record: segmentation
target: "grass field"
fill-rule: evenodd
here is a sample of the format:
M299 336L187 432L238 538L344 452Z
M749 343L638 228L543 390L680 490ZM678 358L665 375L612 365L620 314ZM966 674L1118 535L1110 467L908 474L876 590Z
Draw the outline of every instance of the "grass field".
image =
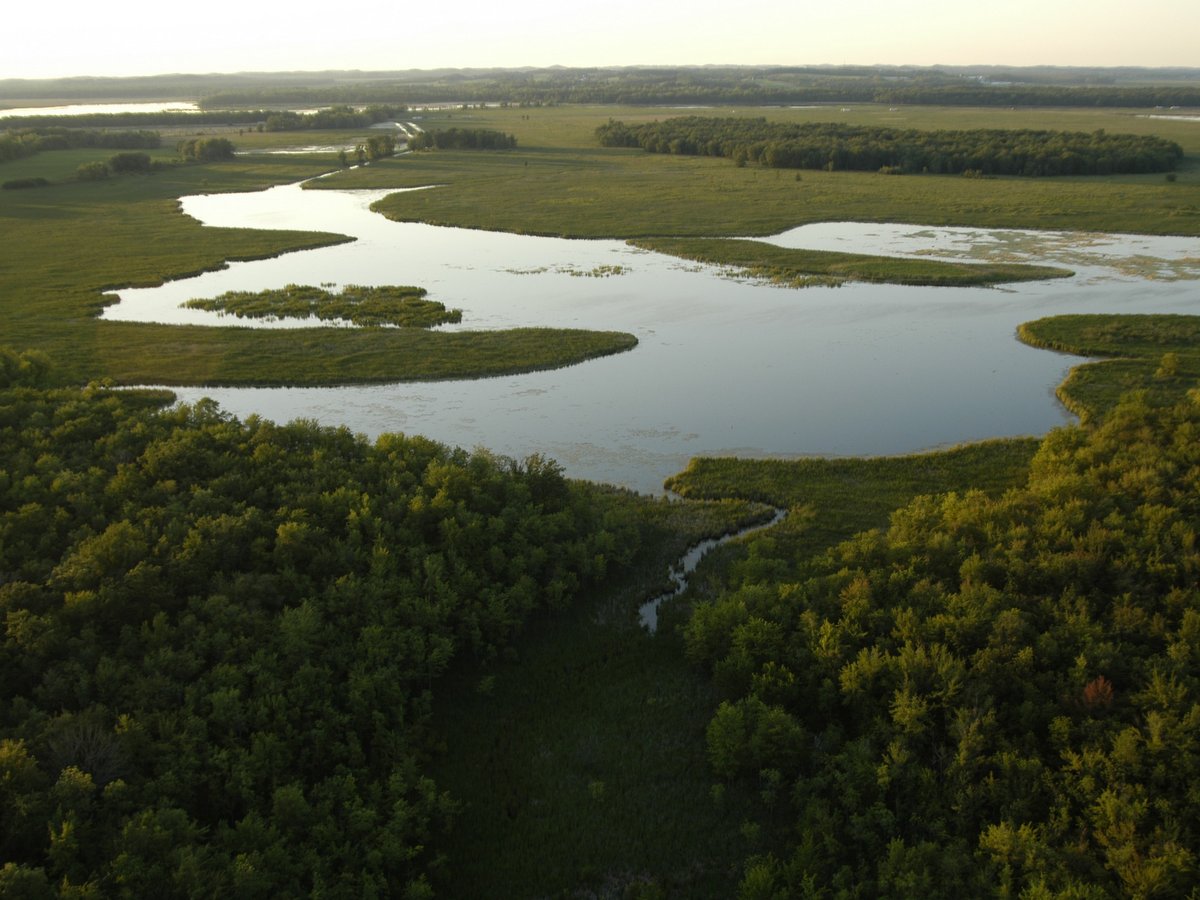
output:
M1091 131L1096 129L1158 135L1179 142L1187 155L1173 183L1160 174L1104 177L971 179L954 176L889 176L867 173L779 170L737 166L725 159L663 156L636 150L598 147L593 131L612 117L632 123L683 114L681 110L608 107L478 109L426 115L419 123L426 128L461 126L493 128L517 135L518 148L503 152L438 152L407 155L339 175L319 185L369 187L441 185L438 189L386 198L377 208L395 219L526 233L584 237L761 236L817 221L852 221L1194 235L1200 233L1200 123L1147 118L1151 110L1022 110L907 107L895 110L870 105L850 108L745 109L740 114L794 121L839 121L921 128L1034 128Z

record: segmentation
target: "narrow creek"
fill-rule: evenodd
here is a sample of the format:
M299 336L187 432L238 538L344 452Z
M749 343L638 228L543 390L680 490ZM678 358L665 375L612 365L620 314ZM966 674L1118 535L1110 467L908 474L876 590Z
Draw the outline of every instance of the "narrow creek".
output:
M674 587L644 603L639 609L639 623L652 634L657 631L659 606L665 601L680 595L688 588L688 577L694 572L702 558L712 550L729 542L770 528L780 523L787 515L787 509L775 508L773 517L768 522L761 522L716 538L706 539L690 547L671 569L669 575Z

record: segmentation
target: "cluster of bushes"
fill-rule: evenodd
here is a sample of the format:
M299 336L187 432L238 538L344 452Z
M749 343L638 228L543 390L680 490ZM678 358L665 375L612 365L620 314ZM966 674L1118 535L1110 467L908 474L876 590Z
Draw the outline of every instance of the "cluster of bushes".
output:
M145 174L165 165L170 166L171 162L155 161L145 152L125 152L114 155L106 161L93 161L80 165L76 171L76 178L81 181L94 181L106 179L113 174ZM207 138L195 138L180 142L176 147L183 162L212 162L234 158L235 147L228 139L211 137Z
M185 162L208 162L232 159L235 152L235 146L230 140L218 137L208 137L206 138L193 138L180 142L177 146L178 153Z
M111 174L143 174L153 171L155 164L149 154L137 152L127 152L114 155L107 161L93 161L80 165L76 171L76 179L82 181L95 181L107 179Z
M1176 143L1152 136L1031 130L1003 130L925 131L828 123L787 124L759 118L729 118L690 116L637 125L612 120L596 130L601 145L613 147L639 147L650 152L727 157L740 164L755 162L769 167L922 173L1042 176L1160 172L1173 169L1183 156L1182 148Z
M453 818L454 804L425 773L430 712L440 673L461 652L487 659L503 652L532 610L569 603L581 580L597 577L630 546L623 524L603 521L591 489L566 482L555 465L537 457L522 462L450 449L419 437L385 436L372 443L343 429L234 420L209 403L159 412L164 397L92 387L78 390L36 388L45 375L38 357L0 352L0 441L6 449L0 487L0 861L0 896L428 896L426 840Z
M34 188L47 186L51 183L44 177L27 177L7 180L0 184L0 189L10 190Z
M361 155L365 155L366 159L371 161L386 158L394 155L396 151L396 140L390 133L370 136L361 149Z
M888 529L868 532L807 563L786 556L769 537L756 542L725 594L697 608L685 632L688 655L708 668L725 697L708 728L709 757L720 776L749 781L761 797L763 830L775 839L772 850L747 861L741 897L1188 897L1200 852L1200 589L1200 391L1178 405L1155 407L1142 395L1130 396L1093 429L1073 427L1051 433L1034 458L1028 484L994 499L978 493L922 497L896 512Z
M408 140L409 149L417 150L432 149L502 150L515 148L517 144L516 136L495 130L487 129L454 128L423 131Z

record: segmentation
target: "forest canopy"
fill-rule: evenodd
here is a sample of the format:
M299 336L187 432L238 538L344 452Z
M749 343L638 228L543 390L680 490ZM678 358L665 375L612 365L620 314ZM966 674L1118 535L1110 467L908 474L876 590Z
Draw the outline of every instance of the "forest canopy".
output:
M462 653L488 660L504 650L532 610L566 603L583 581L600 575L636 543L588 487L566 482L555 464L538 457L520 461L454 450L418 437L386 436L371 444L343 429L234 420L209 402L162 411L163 393L41 388L50 366L42 355L0 351L0 439L6 458L0 477L0 684L0 896L427 897L427 839L453 818L454 804L423 771L434 686L451 660Z
M1200 860L1200 752L1195 739L1200 723L1200 391L1177 405L1155 406L1142 394L1131 394L1095 428L1067 427L1048 435L1034 459L1027 485L994 499L977 492L921 497L894 513L889 527L864 533L808 563L782 558L769 538L760 539L726 593L698 607L686 630L688 654L710 671L726 697L708 726L709 755L717 773L759 787L765 821L780 840L773 851L747 861L744 897L1010 897L1081 898L1187 896ZM799 564L799 577L775 578Z
M733 158L739 165L754 162L768 167L908 173L1044 176L1067 175L1101 175L1169 171L1184 157L1179 144L1153 136L1031 130L1000 130L992 129L927 131L829 123L781 123L759 118L686 116L632 126L615 120L597 128L597 139L606 147L639 147L649 152Z
M495 150L514 149L517 144L515 136L492 129L468 128L451 127L447 129L434 129L420 132L408 140L408 147L413 150L437 149L442 150Z

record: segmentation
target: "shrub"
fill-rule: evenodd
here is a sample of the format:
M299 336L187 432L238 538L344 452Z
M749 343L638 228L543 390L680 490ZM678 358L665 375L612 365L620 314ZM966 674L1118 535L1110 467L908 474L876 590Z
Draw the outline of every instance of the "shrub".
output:
M115 155L109 159L108 166L112 172L120 174L127 173L143 173L151 170L151 157L145 152L123 152Z
M231 159L234 155L235 148L233 143L226 138L195 138L181 142L178 146L179 153L187 161L205 162Z
M105 163L100 161L93 161L79 166L76 175L77 179L81 181L93 181L107 179L110 174L109 166Z
M30 178L23 178L6 181L0 184L0 188L5 189L20 189L49 186L50 182L46 179L42 177L32 177Z

